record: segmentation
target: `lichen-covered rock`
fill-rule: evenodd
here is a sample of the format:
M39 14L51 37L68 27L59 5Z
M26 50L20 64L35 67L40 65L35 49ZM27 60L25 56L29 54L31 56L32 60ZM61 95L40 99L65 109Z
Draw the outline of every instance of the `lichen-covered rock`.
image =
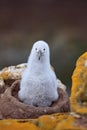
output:
M40 117L36 119L28 120L30 119L14 120L1 120L0 123L0 130L86 130L87 126L87 116L81 116L81 117L77 115L73 114L65 113L56 113L58 114L50 115L45 115Z
M7 85L11 85L15 80L20 79L21 79L21 75L22 73L25 69L27 65L27 63L23 63L25 64L18 64L20 65L6 67L0 71L0 92L1 90L1 89ZM8 81L9 79L9 83Z
M87 114L87 52L85 53L79 57L78 61L77 59L76 67L72 76L72 85L71 96L70 101L71 111L76 112L82 114Z
M20 65L6 67L0 71L0 92L2 88L8 86L6 85L10 86L15 80L17 80L21 79L22 73L26 68L27 67L27 63L22 63L24 64L18 64ZM66 86L58 79L59 88L63 88L61 89L66 90ZM51 67L53 70L55 69L51 66Z
M21 78L21 74L26 67L27 65L27 63L23 63L25 64L18 64L20 65L6 67L0 71L0 78L1 76L3 80L10 79L20 79Z

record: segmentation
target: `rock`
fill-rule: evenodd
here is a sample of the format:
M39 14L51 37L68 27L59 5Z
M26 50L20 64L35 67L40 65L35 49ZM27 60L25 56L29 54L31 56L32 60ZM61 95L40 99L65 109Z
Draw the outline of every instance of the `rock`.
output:
M58 114L46 115L42 116L36 119L27 119L11 120L12 119L5 120L1 120L0 123L0 129L3 130L11 130L9 129L14 130L86 130L87 126L87 116L82 116L81 118L77 118L68 113L56 113Z
M27 64L28 63L23 63L25 64L18 64L20 65L6 67L0 71L0 93L4 91L2 91L3 88L11 85L15 80L20 79L21 79L21 75L25 68L26 68ZM8 81L9 79L9 83Z
M0 78L1 76L3 80L12 79L20 79L21 77L21 73L23 72L27 65L27 63L22 63L24 64L18 64L20 65L6 67L0 71Z
M71 111L74 112L82 114L87 114L87 52L85 53L79 57L78 61L77 59L76 67L72 76L72 88L71 92L70 103Z
M22 63L24 64L18 64L20 65L6 67L0 71L0 93L2 90L1 89L4 87L8 86L12 86L10 85L15 81L19 79L21 79L22 72L24 71L27 66L27 63ZM66 86L58 79L58 81L59 87L63 89L64 90L66 90ZM54 70L53 66L50 67Z
M58 87L64 90L65 92L66 90L66 86L58 79L57 78L58 83Z
M18 64L20 65L6 67L0 71L0 93L4 93L3 92L7 87L11 86L11 85L15 80L20 79L21 79L21 75L25 68L26 68L27 64L28 63L23 63L25 64Z

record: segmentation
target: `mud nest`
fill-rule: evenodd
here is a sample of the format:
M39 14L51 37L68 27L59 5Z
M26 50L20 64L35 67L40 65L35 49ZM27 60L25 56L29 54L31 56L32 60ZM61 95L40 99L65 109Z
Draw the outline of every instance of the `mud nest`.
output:
M11 118L18 119L35 118L36 118L42 115L51 114L59 112L69 112L70 110L69 102L69 98L67 92L60 88L58 88L59 97L58 101L51 103L53 104L49 107L40 107L30 106L26 104L25 104L18 99L18 92L20 84L20 80L13 81L9 80L8 80L6 81L5 82L6 86L0 90L0 118L3 119Z

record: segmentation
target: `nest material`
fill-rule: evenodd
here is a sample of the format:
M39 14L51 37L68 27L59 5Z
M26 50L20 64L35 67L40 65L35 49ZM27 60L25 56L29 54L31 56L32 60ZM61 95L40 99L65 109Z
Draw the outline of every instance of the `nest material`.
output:
M69 98L67 92L60 88L58 88L59 97L58 101L51 103L53 104L49 107L40 107L30 106L22 102L18 99L18 92L20 84L20 80L16 80L11 86L9 85L8 86L10 87L6 87L2 88L5 90L1 91L0 98L0 118L6 119L7 118L23 119L28 118L36 118L42 115L50 114L60 112L66 112L70 111L69 102ZM9 80L8 83L9 84Z

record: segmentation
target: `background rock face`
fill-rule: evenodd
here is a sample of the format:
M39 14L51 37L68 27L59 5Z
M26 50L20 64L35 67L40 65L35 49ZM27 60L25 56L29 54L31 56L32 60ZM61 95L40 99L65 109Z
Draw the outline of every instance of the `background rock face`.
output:
M41 40L45 40L49 45L51 49L51 63L54 67L57 75L62 81L65 84L70 88L71 84L71 77L75 64L76 60L81 54L87 50L87 37L86 39L87 33L87 2L85 1L77 1L77 0L74 2L73 0L69 1L59 0L48 0L40 1L42 0L37 0L37 2L33 0L17 1L18 0L13 1L9 0L1 0L0 3L0 68L7 67L5 66L15 65L20 63L27 62L27 58L30 52L30 50L34 42L41 39Z

